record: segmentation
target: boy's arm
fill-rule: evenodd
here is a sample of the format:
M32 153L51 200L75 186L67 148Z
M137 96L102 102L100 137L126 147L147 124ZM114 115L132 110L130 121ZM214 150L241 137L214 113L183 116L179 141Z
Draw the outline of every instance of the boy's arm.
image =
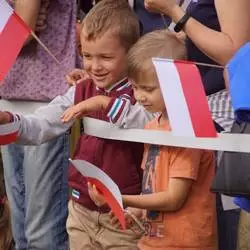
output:
M88 113L101 110L105 110L107 115L110 120L110 122L122 128L144 128L145 124L152 120L157 114L152 114L146 111L142 106L137 103L134 105L132 105L130 100L128 97L114 98L109 97L99 95L101 96L96 96L88 99L72 107L63 114L62 121L67 122L73 119L84 116Z
M149 194L138 196L123 196L124 203L128 206L161 211L176 211L180 209L184 204L190 192L193 181L197 180L200 167L201 163L201 158L203 151L198 149L178 148L171 147L168 152L169 156L169 166L159 166L159 168L168 167L168 177L162 176L158 178L169 178L168 187L166 191ZM206 164L214 164L213 160L212 153L207 155Z
M124 98L112 98L106 110L108 116L110 120L110 122L122 128L139 128L143 129L147 123L155 118L158 114L156 113L152 114L145 110L143 106L138 103L134 104L136 105L131 104L131 103L130 99Z
M29 145L38 145L48 141L54 138L67 131L71 127L73 122L71 122L64 124L61 121L61 116L64 111L69 107L73 105L74 99L75 87L71 87L65 95L56 97L54 100L47 105L36 110L34 114L25 116L16 114L12 116L12 120L15 122L19 121L20 125L17 143ZM1 112L0 117L0 124L11 122L11 120L6 120L8 113L4 112Z
M150 210L162 211L167 212L173 212L181 209L185 202L187 198L192 185L193 180L189 179L179 178L170 178L169 183L168 189L165 191L150 194L138 195L122 195L124 206L128 206L133 207Z

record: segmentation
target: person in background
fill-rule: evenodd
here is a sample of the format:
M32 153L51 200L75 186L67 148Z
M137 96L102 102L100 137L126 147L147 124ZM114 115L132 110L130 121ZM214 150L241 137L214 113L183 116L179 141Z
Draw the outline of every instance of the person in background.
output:
M68 250L68 238L66 230L66 220L68 212L67 206L68 202L68 159L69 153L68 134L66 133L40 146L24 146L16 144L1 147L2 153L6 189L10 206L13 235L17 250L36 250L40 249L53 250ZM0 88L0 110L14 110L20 114L32 114L35 109L45 106L57 95L63 94L67 91L68 86L64 79L67 72L76 67L76 42L75 33L76 11L76 0L66 0L39 0L33 1L24 0L12 2L14 9L29 26L36 32L38 36L58 59L61 65L56 64L53 60L31 36L24 46L15 64L3 82Z
M12 250L13 242L12 234L11 229L10 214L8 202L6 198L5 190L4 186L3 169L1 153L0 154L0 249L11 250Z

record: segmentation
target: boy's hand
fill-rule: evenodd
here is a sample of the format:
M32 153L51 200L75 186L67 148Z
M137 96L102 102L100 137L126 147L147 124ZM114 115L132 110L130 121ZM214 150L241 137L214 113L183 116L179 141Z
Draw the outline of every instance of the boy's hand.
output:
M89 195L92 200L96 205L96 206L100 207L104 205L105 203L106 205L106 202L102 194L97 190L96 186L91 184L91 183L88 182L87 185L88 185L88 189Z
M62 122L65 123L69 122L70 121L84 116L89 113L98 111L103 110L105 110L108 106L111 99L110 97L104 96L98 95L100 96L95 96L85 100L69 108L65 111L61 117Z
M72 86L77 84L89 78L89 75L82 69L74 69L66 76L66 80L68 84Z
M11 117L9 113L0 111L0 125L10 123L11 121Z
M170 14L175 7L179 5L176 2L176 0L145 0L144 2L145 8L149 11L159 13L166 14Z
M76 105L74 105L66 110L61 117L61 121L64 123L70 122L70 121L78 118L84 115L84 105L82 101L81 103L80 103Z
M134 218L138 219L139 221L142 217L142 209L135 208L131 208L131 207L124 210L125 214L126 226L128 228L132 226L136 223ZM110 221L112 225L119 225L118 227L120 227L119 220L117 218L111 210L110 215Z

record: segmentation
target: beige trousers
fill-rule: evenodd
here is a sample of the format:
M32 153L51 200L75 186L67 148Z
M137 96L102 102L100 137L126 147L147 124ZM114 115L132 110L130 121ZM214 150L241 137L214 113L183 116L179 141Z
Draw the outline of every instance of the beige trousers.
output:
M70 200L69 203L69 213L67 221L67 230L69 237L70 250L134 250L138 250L137 243L143 233L138 229L136 225L130 229L124 230L118 229L110 224L110 217L108 213L100 213L96 211L91 211L82 206L74 201Z
M238 240L237 238L238 245L237 250L249 250L250 248L250 213L244 212L245 211L241 211L239 224L238 231Z

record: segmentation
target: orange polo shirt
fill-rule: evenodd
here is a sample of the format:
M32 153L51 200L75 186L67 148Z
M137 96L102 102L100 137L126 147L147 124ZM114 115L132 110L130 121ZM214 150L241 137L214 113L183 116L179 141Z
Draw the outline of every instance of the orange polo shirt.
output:
M214 175L215 167L214 155L212 151L194 149L153 145L145 145L144 156L142 166L144 170L143 185L142 193L151 193L163 191L168 189L169 178L185 178L193 180L193 183L190 192L184 205L178 212L169 212L145 211L145 218L146 235L142 237L139 243L140 249L147 250L155 249L166 250L181 250L185 249L192 250L217 250L216 216L215 195L209 191L212 179ZM171 130L168 123L160 125L157 118L146 126L147 129L164 130Z

